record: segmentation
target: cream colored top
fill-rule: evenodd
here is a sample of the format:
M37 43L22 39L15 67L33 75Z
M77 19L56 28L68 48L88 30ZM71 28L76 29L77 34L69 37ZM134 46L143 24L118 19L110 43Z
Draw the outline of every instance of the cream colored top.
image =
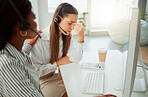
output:
M50 57L50 47L49 49L50 41L49 42L50 35L49 30L49 26L45 29L44 29L42 34L41 35L42 38L41 39L39 38L36 43L33 47L30 45L25 45L23 49L24 51L29 52L30 49L31 51L30 56L33 63L33 64L39 73L39 75L40 77L45 75L51 72L53 72L57 69L57 65L55 61L53 64L51 64L49 63ZM83 43L78 43L77 41L77 45L74 45L72 41L72 38L71 40L71 44L68 51L67 56L68 56L70 61L74 63L78 63L82 58L83 50ZM63 53L62 52L63 44L62 37L60 37L59 42L59 58L61 58Z

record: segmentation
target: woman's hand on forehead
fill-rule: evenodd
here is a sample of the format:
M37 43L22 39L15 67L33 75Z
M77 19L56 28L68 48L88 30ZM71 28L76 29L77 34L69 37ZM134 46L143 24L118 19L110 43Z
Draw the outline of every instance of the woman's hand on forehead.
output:
M73 23L75 31L77 34L78 38L78 42L82 42L80 43L84 42L84 28L81 24L75 23Z

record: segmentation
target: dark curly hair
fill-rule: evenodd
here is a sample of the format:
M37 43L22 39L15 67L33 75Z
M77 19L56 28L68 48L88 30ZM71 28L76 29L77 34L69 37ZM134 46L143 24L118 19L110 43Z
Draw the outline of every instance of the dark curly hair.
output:
M10 40L13 34L13 29L14 25L16 25L18 21L20 22L21 20L16 12L8 0L0 0L0 50L2 50L5 46L7 42L10 42ZM24 19L27 19L27 17L31 11L32 7L30 1L28 0L11 0L20 13Z

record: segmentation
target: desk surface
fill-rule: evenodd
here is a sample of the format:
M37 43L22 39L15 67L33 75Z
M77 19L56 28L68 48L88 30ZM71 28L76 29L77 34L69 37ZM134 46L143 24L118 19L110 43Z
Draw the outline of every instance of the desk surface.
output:
M82 91L84 80L86 72L94 70L95 69L85 69L80 67L80 64L85 62L86 63L94 63L98 62L98 57L97 52L85 52L82 61L78 64L73 63L69 64L60 66L61 74L64 81L65 86L68 94L68 97L92 97L96 95L93 95L83 94ZM119 64L122 64L121 53L118 51L108 51L105 66L105 79L104 90L104 94L114 94L118 96L116 97L122 97L123 91L118 91L114 89L114 82L115 76L119 75L123 75L122 65ZM143 93L139 94L135 93L136 94L132 93L132 96L135 97L146 97Z

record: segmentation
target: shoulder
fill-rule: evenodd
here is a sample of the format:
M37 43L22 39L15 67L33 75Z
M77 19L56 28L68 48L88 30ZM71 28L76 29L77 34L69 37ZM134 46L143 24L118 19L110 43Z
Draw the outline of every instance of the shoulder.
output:
M50 36L50 26L48 26L44 29L43 29L41 34L40 34L42 38L40 39L43 40L49 40Z
M7 76L7 78L13 78L11 77L15 78L18 77L16 78L20 78L26 75L26 69L27 71L26 67L25 69L26 65L23 65L20 60L17 59L10 55L5 54L1 54L3 55L0 55L0 73L4 75L2 75L4 79L5 76ZM22 76L17 76L17 75L21 75Z
M0 54L0 67L1 69L8 68L11 66L16 65L14 64L18 64L18 60L17 60L13 57L8 54L7 54L3 53L5 54Z

